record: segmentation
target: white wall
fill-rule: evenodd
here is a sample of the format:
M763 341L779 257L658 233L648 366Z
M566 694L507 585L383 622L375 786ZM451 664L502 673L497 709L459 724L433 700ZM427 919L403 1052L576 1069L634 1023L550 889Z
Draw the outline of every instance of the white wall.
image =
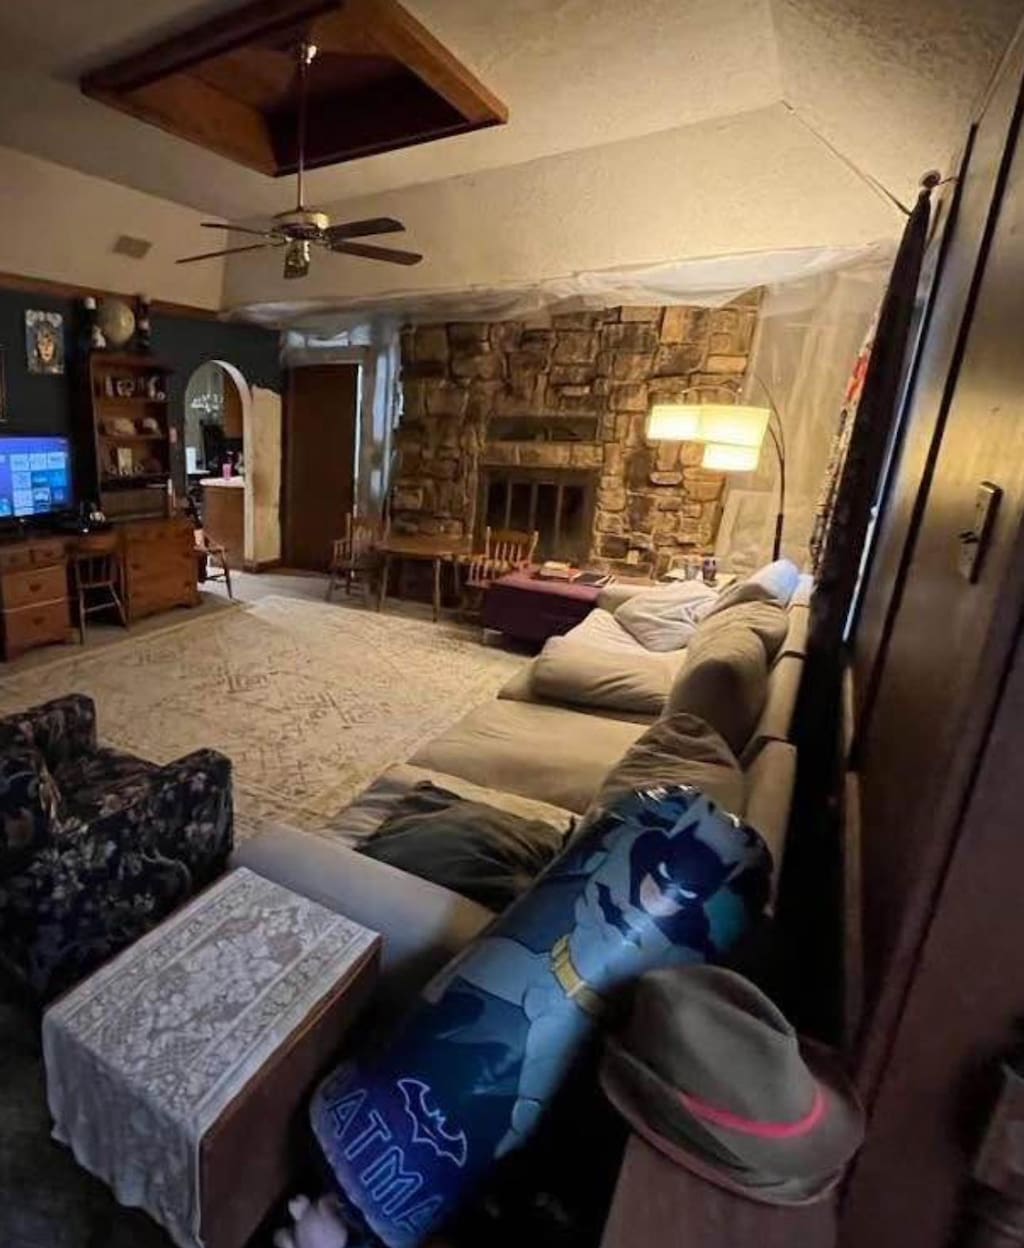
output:
M688 258L804 247L857 245L900 234L902 218L780 104L727 118L494 170L346 201L331 208L336 220L395 214L407 224L408 233L379 240L422 251L427 258L419 267L406 269L317 252L311 274L300 282L282 279L280 254L249 254L230 259L225 274L225 306L234 307L276 300L348 300L394 293L488 288L541 281L583 271L675 261Z
M177 257L217 248L221 235L198 227L203 217L193 210L5 147L0 150L0 272L126 293L145 293L152 298L215 309L221 306L224 269L222 259L178 267L174 262ZM154 246L143 260L135 260L112 252L114 241L122 234L148 239Z

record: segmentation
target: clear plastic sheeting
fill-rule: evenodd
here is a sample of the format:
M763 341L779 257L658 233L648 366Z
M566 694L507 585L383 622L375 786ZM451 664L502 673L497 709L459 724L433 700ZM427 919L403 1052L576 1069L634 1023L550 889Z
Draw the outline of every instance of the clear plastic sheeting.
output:
M786 447L786 505L782 553L802 568L808 563L808 544L821 484L851 372L866 331L882 297L891 268L895 245L885 254L867 258L849 267L766 288L746 382L745 401L756 404L774 403L782 422ZM716 552L723 565L736 572L748 571L770 560L778 505L778 461L770 441L765 440L757 472L729 476Z
M375 323L425 323L457 320L490 321L520 319L552 312L620 306L682 305L719 307L753 287L787 287L830 273L892 260L893 244L887 240L863 247L790 249L771 253L751 252L635 267L576 273L526 286L482 288L383 295L372 298L316 300L254 304L232 310L232 318L292 328L328 339L340 334L365 335Z
M401 413L399 328L405 323L543 318L554 312L603 307L674 304L718 307L756 286L765 289L747 384L746 402L764 404L767 389L782 418L787 446L787 495L784 552L803 567L818 491L852 365L891 268L896 243L887 241L860 248L822 248L732 255L643 268L578 274L525 289L447 292L379 299L372 306L346 307L344 302L269 304L235 311L238 317L287 326L281 355L285 366L357 361L362 367L357 496L361 508L378 512L388 487L392 431ZM724 566L740 572L770 559L777 503L778 470L771 444L766 440L757 472L730 475L716 550Z

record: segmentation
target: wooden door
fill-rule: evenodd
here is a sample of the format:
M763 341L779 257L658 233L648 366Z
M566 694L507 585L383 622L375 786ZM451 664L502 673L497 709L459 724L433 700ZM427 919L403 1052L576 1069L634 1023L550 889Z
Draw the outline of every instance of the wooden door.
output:
M1024 1000L1024 913L1018 901L1024 856L1019 817L1024 794L1024 651L1024 357L1020 345L1024 255L1024 45L1017 44L979 120L939 300L909 413L906 444L882 527L882 540L853 648L857 668L874 687L857 725L864 920L869 1019L857 1073L871 1112L868 1136L845 1190L841 1248L951 1248L960 1221L975 1148L992 1099L991 1081L997 1059L1016 1043ZM988 549L976 577L963 575L960 536L973 529L977 492L988 481L1002 490ZM992 1230L972 1245L1021 1243L1020 1238Z
M284 479L282 495L283 559L288 567L323 571L328 565L332 541L344 533L345 516L353 506L357 403L359 372L358 365L337 364L296 368L289 372L284 427Z

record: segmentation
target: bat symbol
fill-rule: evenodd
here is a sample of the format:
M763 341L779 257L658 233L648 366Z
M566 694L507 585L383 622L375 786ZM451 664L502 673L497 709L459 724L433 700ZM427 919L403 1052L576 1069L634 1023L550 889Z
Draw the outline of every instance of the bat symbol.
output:
M446 1157L461 1169L466 1163L468 1147L465 1131L451 1132L447 1129L444 1115L440 1108L432 1107L429 1100L432 1094L430 1087L418 1079L402 1078L396 1082L403 1096L405 1110L413 1123L412 1142L428 1145L438 1157Z

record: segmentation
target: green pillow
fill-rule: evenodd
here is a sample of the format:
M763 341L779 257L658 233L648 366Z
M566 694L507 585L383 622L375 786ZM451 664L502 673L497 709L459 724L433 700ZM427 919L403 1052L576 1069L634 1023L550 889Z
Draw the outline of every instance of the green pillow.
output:
M479 802L471 801L424 781L398 802L393 814L383 821L376 832L359 846L359 852L455 891L493 910L503 910L532 884L534 879L562 849L570 828L560 830L545 822L525 819Z

